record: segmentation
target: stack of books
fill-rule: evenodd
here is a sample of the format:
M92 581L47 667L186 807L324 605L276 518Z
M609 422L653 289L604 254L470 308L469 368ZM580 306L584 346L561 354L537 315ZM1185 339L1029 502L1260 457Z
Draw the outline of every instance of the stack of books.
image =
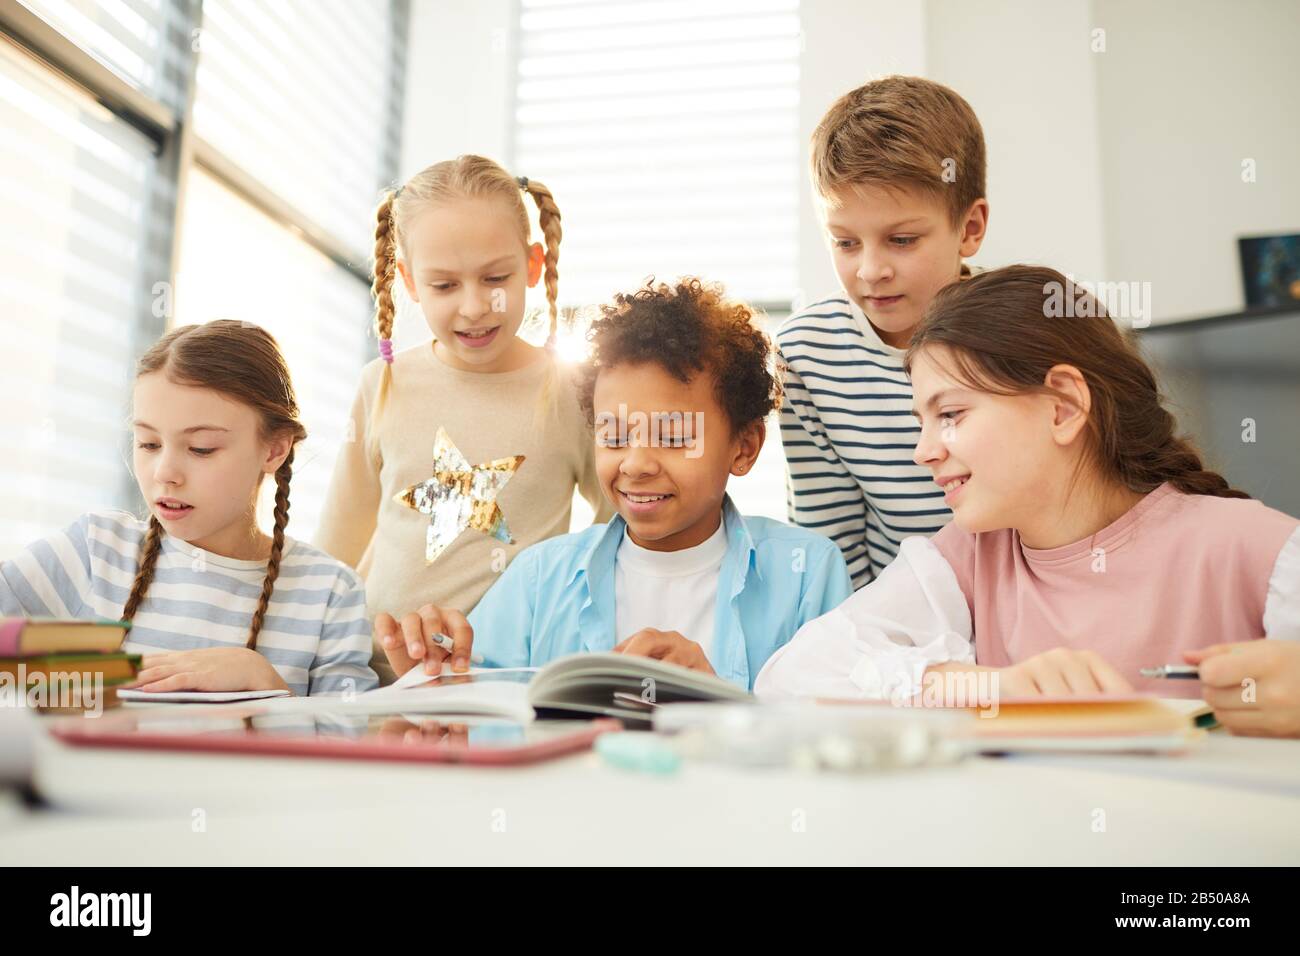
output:
M134 682L141 665L141 655L125 653L121 650L131 623L124 621L85 621L17 618L0 618L0 706L27 706L50 712L96 712L117 705L117 688Z

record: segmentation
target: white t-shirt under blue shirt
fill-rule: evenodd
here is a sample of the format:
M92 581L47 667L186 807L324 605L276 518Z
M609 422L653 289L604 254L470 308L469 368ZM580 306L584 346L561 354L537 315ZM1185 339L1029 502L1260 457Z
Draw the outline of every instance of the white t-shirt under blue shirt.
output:
M725 526L721 520L715 533L700 545L679 551L664 552L649 550L638 545L625 533L617 551L615 581L616 641L620 642L645 628L676 632L701 646L707 652L712 644L719 572L728 547Z

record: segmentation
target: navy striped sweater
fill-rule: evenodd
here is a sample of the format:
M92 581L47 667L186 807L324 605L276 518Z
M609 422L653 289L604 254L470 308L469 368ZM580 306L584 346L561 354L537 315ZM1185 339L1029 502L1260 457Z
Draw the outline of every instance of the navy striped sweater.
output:
M903 369L903 351L883 343L860 308L842 296L814 303L781 324L774 337L784 366L784 395L780 415L781 437L788 465L787 502L791 522L831 537L841 548L856 590L867 584L896 556L900 542L909 535L933 535L952 517L929 471L911 461L921 432L912 412L912 387Z

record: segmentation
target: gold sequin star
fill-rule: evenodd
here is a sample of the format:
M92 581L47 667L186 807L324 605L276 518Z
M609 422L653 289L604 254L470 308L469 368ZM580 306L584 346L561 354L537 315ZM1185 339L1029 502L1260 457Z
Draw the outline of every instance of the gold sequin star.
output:
M469 527L509 544L513 543L503 514L496 502L498 495L525 459L521 454L471 466L441 426L435 437L434 468L432 477L409 487L396 496L394 500L431 517L426 539L426 564L431 564Z

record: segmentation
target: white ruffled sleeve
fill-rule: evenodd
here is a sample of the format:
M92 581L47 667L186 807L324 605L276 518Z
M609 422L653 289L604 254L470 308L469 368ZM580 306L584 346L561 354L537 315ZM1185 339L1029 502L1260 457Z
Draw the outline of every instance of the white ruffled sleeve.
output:
M1283 546L1276 560L1269 582L1263 618L1264 635L1269 638L1300 640L1300 527L1297 527Z
M947 662L974 663L971 616L954 571L928 537L905 538L894 561L873 581L832 611L807 623L765 663L755 683L755 694L766 699L831 698L902 699L920 693L922 676L928 666Z

